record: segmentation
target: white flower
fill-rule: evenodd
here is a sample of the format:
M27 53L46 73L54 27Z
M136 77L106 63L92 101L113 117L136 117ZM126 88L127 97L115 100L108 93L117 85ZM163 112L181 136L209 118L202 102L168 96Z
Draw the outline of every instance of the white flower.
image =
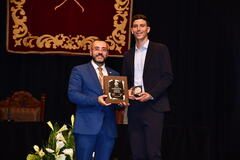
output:
M42 148L38 153L39 156L42 157L45 155L45 152L43 152Z
M48 121L47 123L52 130L54 131L53 125L52 125L51 121Z
M56 132L58 133L68 130L67 125L64 124L60 130Z
M71 118L71 124L73 128L74 125L74 115L72 115Z
M61 141L57 141L56 144L56 150L58 151L66 145Z
M50 149L51 148L46 148L46 151L49 153L54 153L54 150Z
M54 125L49 120L47 123L49 127L50 127L52 131L50 132L49 139L46 145L42 147L42 148L37 145L34 145L33 147L35 151L35 153L31 154L33 153L28 154L27 159L28 160L37 160L35 159L42 160L48 160L53 158L52 156L56 157L53 159L56 160L65 160L70 158L70 160L73 160L74 156L74 152L75 150L73 132L72 132L74 121L74 117L72 114L71 119L71 121L72 125L69 125L69 129L67 125L64 124L59 130L59 126L56 122ZM55 148L51 148L50 146L56 146ZM68 146L68 148L65 147Z
M61 154L59 156L58 154L55 158L57 159L55 160L65 160L66 159L66 155L65 154Z
M33 147L36 152L36 154L37 154L41 157L43 157L45 154L41 148L41 151L37 145L34 145Z
M36 145L33 146L33 147L36 152L39 152L39 147Z
M62 136L62 132L61 132L56 135L56 139L59 141L64 141L62 142L66 143L66 141L63 135Z
M63 153L70 156L71 158L73 155L73 149L65 149L64 148Z

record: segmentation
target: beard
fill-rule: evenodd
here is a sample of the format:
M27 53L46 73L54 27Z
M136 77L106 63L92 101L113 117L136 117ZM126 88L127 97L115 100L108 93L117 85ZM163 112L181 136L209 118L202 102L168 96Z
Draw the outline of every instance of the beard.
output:
M92 56L93 61L98 65L103 65L104 64L106 59L102 54L99 54L95 56ZM100 55L103 59L99 60L97 59Z

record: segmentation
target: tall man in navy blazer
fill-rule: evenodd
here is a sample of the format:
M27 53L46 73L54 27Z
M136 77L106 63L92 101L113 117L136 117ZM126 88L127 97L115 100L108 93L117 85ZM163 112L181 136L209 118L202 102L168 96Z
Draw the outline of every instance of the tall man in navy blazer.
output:
M95 40L92 44L90 51L92 58L91 62L82 65L76 66L72 69L69 84L68 93L70 101L77 105L74 126L73 131L75 139L76 151L76 160L92 160L92 155L95 151L95 160L109 160L114 144L115 139L117 135L116 126L115 110L114 109L115 105L110 104L105 102L106 95L103 95L103 90L99 80L100 72L98 67L101 67L104 76L108 75L115 76L120 75L115 71L105 65L105 61L108 55L108 45L105 41L99 40Z
M128 110L128 123L130 143L131 147L133 160L162 160L161 151L161 137L163 128L164 112L169 111L170 107L168 99L167 90L173 79L173 75L171 69L170 57L167 46L163 44L149 41L148 34L150 30L149 22L146 16L140 14L133 16L132 26L131 30L136 42L135 47L129 50L125 55L123 62L122 74L128 77L129 87L138 86L142 86L144 91L137 96L132 95L132 87L130 90L130 96L131 101Z

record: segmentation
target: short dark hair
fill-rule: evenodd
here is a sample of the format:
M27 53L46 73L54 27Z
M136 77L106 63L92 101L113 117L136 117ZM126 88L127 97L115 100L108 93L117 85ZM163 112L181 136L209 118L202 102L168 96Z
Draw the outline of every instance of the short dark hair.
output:
M148 19L145 15L141 14L137 14L133 16L132 19L132 25L134 21L140 19L142 19L146 21L148 27L149 25L150 27L150 23Z
M95 42L98 41L102 41L106 43L108 51L109 49L109 45L106 41L106 40L99 38L95 39L94 39L90 45L91 50L93 46L94 41Z

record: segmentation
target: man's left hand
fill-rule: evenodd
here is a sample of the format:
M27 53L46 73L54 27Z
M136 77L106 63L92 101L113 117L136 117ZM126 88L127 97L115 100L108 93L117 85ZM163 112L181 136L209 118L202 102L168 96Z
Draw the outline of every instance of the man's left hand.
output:
M137 100L141 102L145 102L149 100L152 100L153 98L150 94L146 92L143 92L138 94L140 97L136 97L135 100Z

